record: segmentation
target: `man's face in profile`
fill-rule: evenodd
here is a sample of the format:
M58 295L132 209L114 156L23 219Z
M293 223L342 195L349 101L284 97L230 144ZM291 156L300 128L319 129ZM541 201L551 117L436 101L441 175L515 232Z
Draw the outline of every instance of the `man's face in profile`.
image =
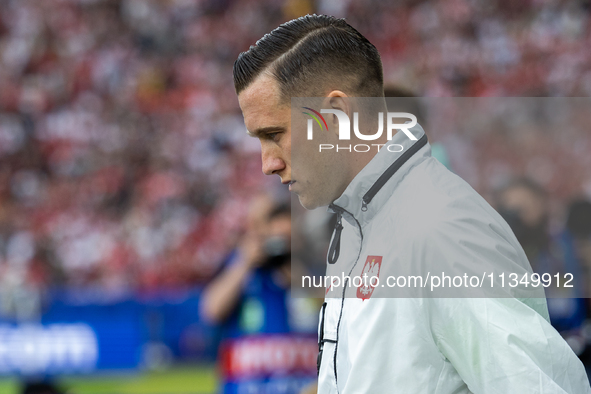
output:
M330 155L322 154L313 149L314 144L305 144L306 127L296 131L293 141L298 145L297 170L292 173L292 157L291 110L290 103L282 102L279 84L273 77L262 74L237 96L249 135L258 138L261 144L262 164L263 173L267 175L278 174L283 184L289 184L289 189L298 195L301 204L307 209L312 209L329 204L341 194L336 192L335 182L338 178L335 174L338 169L334 160ZM336 138L336 136L325 136L323 138ZM301 124L306 125L304 118Z

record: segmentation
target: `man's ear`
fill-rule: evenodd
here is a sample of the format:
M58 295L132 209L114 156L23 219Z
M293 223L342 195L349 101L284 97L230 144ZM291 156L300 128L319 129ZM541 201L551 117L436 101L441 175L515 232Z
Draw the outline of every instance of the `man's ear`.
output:
M339 90L332 90L327 96L323 104L322 108L339 110L347 114L347 115L352 120L351 108L351 104L348 96L343 92ZM338 137L339 131L339 121L336 115L332 114L327 116L327 121L333 125L328 129L332 130Z

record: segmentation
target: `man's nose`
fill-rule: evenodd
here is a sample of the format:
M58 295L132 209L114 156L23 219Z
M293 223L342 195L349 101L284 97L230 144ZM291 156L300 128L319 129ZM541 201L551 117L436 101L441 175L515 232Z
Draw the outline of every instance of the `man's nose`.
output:
M285 162L280 158L276 155L271 152L266 152L268 151L263 150L262 155L262 170L265 175L271 175L277 173L285 168Z

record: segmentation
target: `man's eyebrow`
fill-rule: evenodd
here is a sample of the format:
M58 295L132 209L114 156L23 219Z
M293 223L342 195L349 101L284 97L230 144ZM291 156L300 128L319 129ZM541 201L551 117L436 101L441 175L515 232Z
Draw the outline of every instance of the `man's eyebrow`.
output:
M286 130L285 127L279 126L270 126L268 127L260 128L255 130L251 132L247 130L247 135L257 138L264 134L271 132L284 131Z

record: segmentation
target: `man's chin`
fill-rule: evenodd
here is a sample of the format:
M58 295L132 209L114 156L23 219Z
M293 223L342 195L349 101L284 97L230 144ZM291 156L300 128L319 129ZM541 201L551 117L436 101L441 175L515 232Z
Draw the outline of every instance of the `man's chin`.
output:
M298 198L301 205L307 210L313 210L320 207L330 205L328 204L324 204L318 201L315 201L311 199L305 197L298 194Z

